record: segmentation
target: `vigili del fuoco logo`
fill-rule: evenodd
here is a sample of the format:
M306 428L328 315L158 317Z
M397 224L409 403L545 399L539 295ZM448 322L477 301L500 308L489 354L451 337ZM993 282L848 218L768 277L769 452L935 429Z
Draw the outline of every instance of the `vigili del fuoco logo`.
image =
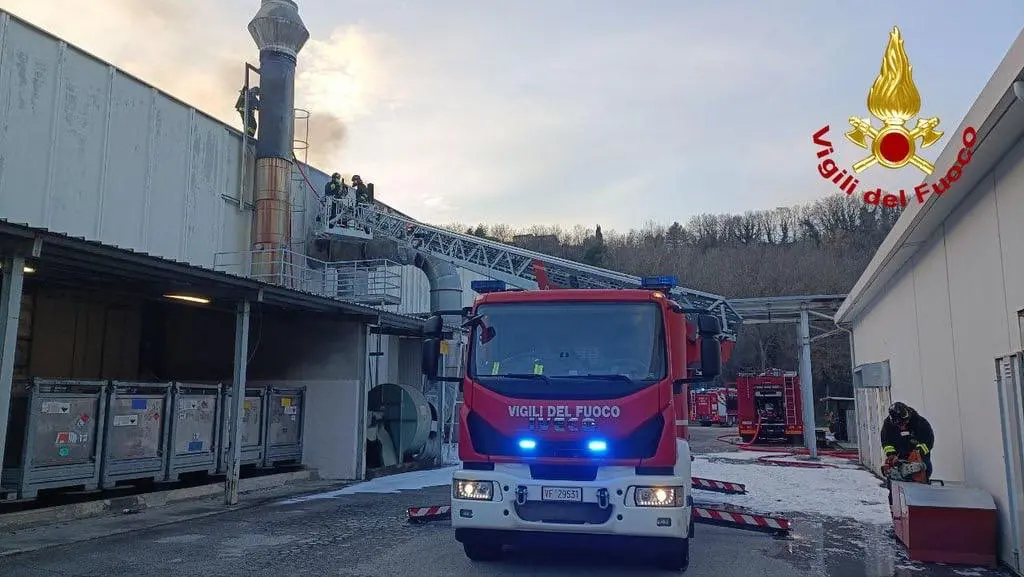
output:
M853 116L848 119L852 129L844 134L848 140L869 153L852 165L852 171L840 166L834 158L834 146L828 138L830 126L826 125L813 134L813 143L819 147L817 154L819 175L835 184L840 192L861 197L865 203L890 207L907 207L909 195L903 188L897 193L888 192L878 187L872 189L862 185L859 174L874 166L894 170L914 167L925 174L925 181L914 188L911 194L920 203L924 202L928 194L943 195L952 183L958 180L971 159L977 134L973 127L967 127L960 136L962 146L955 161L941 178L932 176L935 166L917 153L938 142L944 133L938 129L941 120L937 117L921 117L921 97L912 77L912 66L906 53L898 26L890 34L879 73L868 93L867 109L882 125L877 127L871 119ZM916 126L908 129L907 123L917 116Z

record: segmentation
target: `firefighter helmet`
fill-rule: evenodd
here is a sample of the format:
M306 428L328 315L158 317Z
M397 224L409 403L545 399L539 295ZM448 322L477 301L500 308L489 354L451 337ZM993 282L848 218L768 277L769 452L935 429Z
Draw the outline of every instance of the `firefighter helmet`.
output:
M912 408L901 402L894 402L889 409L889 416L892 421L896 423L905 423L910 419L912 412Z

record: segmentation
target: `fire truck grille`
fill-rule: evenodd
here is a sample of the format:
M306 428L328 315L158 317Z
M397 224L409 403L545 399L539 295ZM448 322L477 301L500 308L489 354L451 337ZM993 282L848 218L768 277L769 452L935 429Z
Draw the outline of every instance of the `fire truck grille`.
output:
M656 454L665 426L665 419L659 414L641 425L626 437L617 439L609 438L607 451L602 457L612 459L634 459L651 458ZM520 456L522 452L517 445L518 439L504 435L486 421L476 411L468 414L467 423L471 443L476 453L498 456ZM588 439L564 440L547 438L542 433L535 434L537 445L529 454L535 457L590 459L593 455L586 447Z
M610 519L613 512L613 507L609 506L603 509L596 503L550 503L535 501L529 501L522 505L514 504L515 509L518 516L525 521L532 522L585 525L586 524L604 524Z
M530 464L531 478L535 480L562 480L591 482L597 478L598 467L591 465L554 465Z

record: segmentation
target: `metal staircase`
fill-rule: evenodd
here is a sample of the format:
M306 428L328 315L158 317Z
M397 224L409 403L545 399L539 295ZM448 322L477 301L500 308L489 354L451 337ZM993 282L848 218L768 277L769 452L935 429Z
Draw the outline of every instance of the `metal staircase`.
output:
M317 237L338 240L373 237L392 239L435 257L451 262L455 265L527 290L539 288L534 266L541 262L549 280L564 287L606 289L639 288L641 278L507 245L501 243L424 224L370 205L346 206L333 199L324 199L336 203L334 219L324 218ZM684 307L707 310L718 315L727 334L734 336L743 319L723 297L699 291L677 287L670 291L674 299Z

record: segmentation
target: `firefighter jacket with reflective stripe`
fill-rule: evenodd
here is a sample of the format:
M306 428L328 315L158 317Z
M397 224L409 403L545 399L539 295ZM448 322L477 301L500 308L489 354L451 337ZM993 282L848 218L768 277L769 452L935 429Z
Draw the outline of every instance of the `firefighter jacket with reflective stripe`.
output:
M931 424L922 416L914 411L906 425L900 426L887 417L882 426L881 433L881 443L884 454L895 454L904 459L916 448L920 450L923 458L929 456L934 446L934 435Z

